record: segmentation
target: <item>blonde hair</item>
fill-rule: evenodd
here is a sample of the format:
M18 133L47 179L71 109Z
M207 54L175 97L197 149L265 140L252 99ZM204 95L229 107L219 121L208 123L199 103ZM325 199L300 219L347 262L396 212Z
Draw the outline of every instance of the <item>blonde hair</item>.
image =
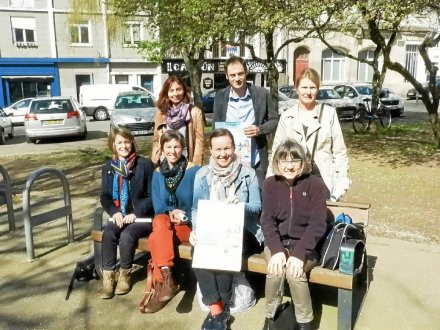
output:
M287 158L290 156L291 159L301 159L302 163L301 169L299 175L308 174L311 172L311 167L310 162L303 148L300 144L295 141L290 139L286 139L276 148L272 162L272 170L275 175L282 176L281 171L279 169L278 162Z
M317 71L311 68L306 68L296 77L295 84L297 90L301 80L307 78L311 80L317 87L319 90L320 84L320 79L319 75Z

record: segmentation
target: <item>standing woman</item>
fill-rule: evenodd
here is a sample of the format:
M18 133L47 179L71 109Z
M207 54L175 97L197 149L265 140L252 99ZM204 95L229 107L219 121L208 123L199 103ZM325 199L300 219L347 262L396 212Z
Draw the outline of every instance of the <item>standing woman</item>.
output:
M332 201L336 201L348 190L350 183L348 176L348 165L347 150L344 141L340 125L335 108L327 104L323 105L317 103L316 98L320 84L320 79L318 73L313 69L307 68L297 78L295 82L296 90L299 96L299 100L298 104L282 113L276 132L273 144L272 150L276 150L279 144L283 141L288 138L295 140L305 149L307 157L311 160L313 174L321 176L330 192L329 197Z
M235 143L231 132L226 129L216 129L211 134L209 139L211 154L209 165L204 166L196 175L194 185L194 192L192 214L193 231L190 236L190 242L193 246L198 243L194 230L197 221L203 221L203 219L197 219L198 200L205 200L224 201L231 204L245 202L245 214L243 236L243 255L249 255L261 251L263 238L259 222L259 215L261 208L260 190L255 170L248 166L242 164L240 159L235 153ZM202 329L226 329L230 316L229 306L232 294L232 283L235 272L218 270L202 269L194 269L201 290L203 303L209 306L210 311L202 325Z
M261 218L261 223L265 239L265 253L268 264L268 273L266 277L265 295L266 299L265 322L263 329L273 329L271 325L277 306L281 303L282 297L278 292L284 292L284 279L287 279L295 309L295 314L299 329L306 330L314 330L312 322L314 317L307 278L306 274L317 264L319 255L314 248L325 232L327 211L326 202L329 192L322 179L310 174L310 165L301 144L289 139L282 142L275 150L272 165L274 175L265 179L263 186L263 210Z
M174 258L174 244L180 244L184 242L189 242L189 237L191 230L191 211L193 200L193 189L195 176L200 167L188 161L182 153L185 148L185 141L183 135L177 131L168 130L160 137L160 149L165 158L153 174L153 186L152 191L155 216L153 222L153 231L149 238L149 243L153 267L153 279L155 287L158 293L156 298L161 302L166 302L174 296L178 289L171 272ZM160 309L164 304L152 304Z
M146 237L151 231L151 224L135 222L137 218L153 217L153 208L151 196L151 185L154 168L151 161L137 155L134 138L130 131L124 128L116 128L111 131L109 138L109 147L113 154L111 159L102 167L102 189L100 200L103 209L110 215L113 220L108 222L104 229L102 241L103 267L103 285L101 298L106 299L113 297L114 293L119 294L124 294L130 291L131 287L130 274L136 246L139 238ZM114 288L115 279L117 248L118 243L120 248L120 270L116 288Z
M184 136L186 148L182 151L187 160L201 167L204 153L204 123L202 111L191 104L190 92L188 87L180 77L170 76L165 82L159 95L159 99L156 103L158 110L156 114L153 140L152 159L153 163L157 166L163 157L162 151L160 147L160 137L165 131L171 129L179 132Z

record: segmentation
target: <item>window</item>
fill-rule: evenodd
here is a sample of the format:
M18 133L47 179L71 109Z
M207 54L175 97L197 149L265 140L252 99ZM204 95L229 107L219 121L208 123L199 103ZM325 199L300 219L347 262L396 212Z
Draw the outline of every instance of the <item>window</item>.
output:
M87 21L83 23L70 25L70 43L73 44L90 44L91 40L90 35L90 25Z
M406 54L405 63L405 69L414 77L416 77L417 68L418 50L418 45L406 45L406 49L405 56Z
M368 82L372 81L373 75L373 68L369 65L365 63L359 62L358 63L358 81L363 81ZM372 61L374 57L374 51L370 49L359 52L358 56L359 58L367 60Z
M13 40L15 45L19 46L23 46L33 44L35 44L36 40L35 29L35 18L27 17L11 17L11 25L13 33Z
M322 77L323 81L330 82L334 82L343 81L345 78L345 57L341 55L335 53L329 49L322 51Z
M9 7L22 7L33 8L34 6L34 0L9 0Z
M125 46L133 46L138 45L141 40L143 40L143 24L140 22L127 22L125 28L123 40Z
M129 76L127 75L116 75L114 76L115 78L115 84L128 84L129 82Z

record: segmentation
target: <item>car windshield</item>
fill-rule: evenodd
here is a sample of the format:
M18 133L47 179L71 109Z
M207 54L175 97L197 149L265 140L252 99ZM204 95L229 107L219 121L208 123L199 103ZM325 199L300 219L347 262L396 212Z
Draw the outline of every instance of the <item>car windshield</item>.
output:
M115 105L115 109L123 109L144 108L155 107L155 103L153 99L148 95L142 94L139 94L135 95L122 95L117 97Z
M373 89L371 87L367 86L356 86L356 90L362 95L372 95Z
M318 100L327 99L341 99L340 95L334 90L332 89L321 89L318 91L317 98Z
M66 113L74 111L73 105L69 99L58 99L56 100L41 100L35 101L31 104L30 113Z

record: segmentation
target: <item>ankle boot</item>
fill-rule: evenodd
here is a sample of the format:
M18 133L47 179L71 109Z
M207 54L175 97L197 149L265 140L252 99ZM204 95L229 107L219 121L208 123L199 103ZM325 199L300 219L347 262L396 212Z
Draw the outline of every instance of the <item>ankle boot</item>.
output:
M175 284L174 280L172 275L171 268L161 268L160 272L163 278L163 282L158 293L158 300L161 302L165 302L171 300L178 291L179 290L179 286Z
M120 295L125 294L129 292L131 288L131 281L130 277L131 273L131 268L129 269L120 269L120 272L115 291L115 294Z
M115 276L115 271L111 270L103 270L102 273L103 277L103 281L102 288L100 296L103 299L107 299L112 298L114 294Z

